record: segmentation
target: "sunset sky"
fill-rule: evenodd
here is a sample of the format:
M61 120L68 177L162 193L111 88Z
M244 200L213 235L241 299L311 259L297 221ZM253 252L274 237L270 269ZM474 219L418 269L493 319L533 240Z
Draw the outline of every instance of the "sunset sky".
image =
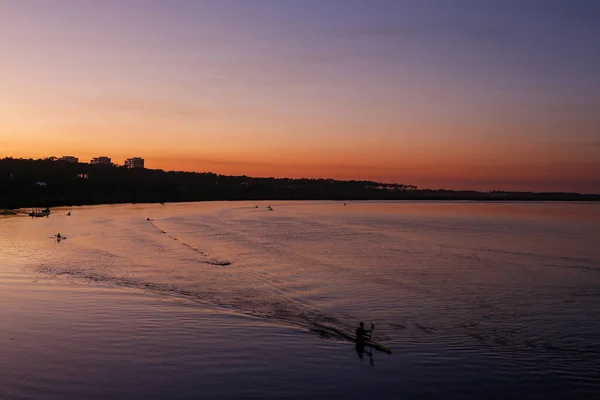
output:
M373 180L452 189L557 190L600 193L600 0L529 0L360 0L0 0L0 157L38 157L73 155L85 161L104 154L119 163L132 155L146 158L146 167L257 176L324 177Z

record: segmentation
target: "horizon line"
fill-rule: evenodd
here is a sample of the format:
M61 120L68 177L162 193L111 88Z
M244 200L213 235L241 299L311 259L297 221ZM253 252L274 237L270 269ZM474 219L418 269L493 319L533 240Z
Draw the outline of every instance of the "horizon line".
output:
M380 182L375 180L361 179L338 179L330 177L326 178L322 177L303 177L299 178L266 176L232 175L221 174L209 171L171 170L167 170L160 168L132 167L113 163L107 164L93 164L91 162L75 162L64 160L54 156L36 159L32 158L17 158L10 156L0 159L25 160L39 161L62 162L69 164L104 165L109 167L156 171L161 171L165 173L181 173L204 174L210 174L218 176L233 177L243 177L253 179L269 179L292 180L318 180L344 182L366 182L378 184L384 186L404 186L402 190L421 191L436 191L459 192L492 193L522 193L545 194L567 194L587 196L600 196L600 193L573 192L563 191L542 191L520 190L498 190L494 189L488 190L464 189L424 188L415 185L395 182ZM73 156L61 156L64 157L75 157ZM100 157L108 157L106 156L97 156Z

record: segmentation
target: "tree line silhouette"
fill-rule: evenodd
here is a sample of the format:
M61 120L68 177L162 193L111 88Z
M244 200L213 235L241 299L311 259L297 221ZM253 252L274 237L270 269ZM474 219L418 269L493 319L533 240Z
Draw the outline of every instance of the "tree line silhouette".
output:
M177 202L223 200L522 200L600 201L600 195L571 193L493 192L463 191L420 189L413 185L382 183L370 181L321 179L299 179L264 177L232 176L205 173L126 168L122 166L80 163L74 164L51 157L43 160L6 158L0 159L0 208L10 208L121 203L132 203Z

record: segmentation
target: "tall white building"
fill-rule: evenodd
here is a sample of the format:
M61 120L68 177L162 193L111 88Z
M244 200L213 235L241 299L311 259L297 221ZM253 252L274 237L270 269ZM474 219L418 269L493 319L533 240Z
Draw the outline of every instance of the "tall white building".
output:
M59 159L61 161L65 161L71 163L78 163L79 161L77 157L71 156L64 156Z
M130 168L144 168L144 159L139 157L134 157L125 160L125 167Z
M111 157L101 156L100 157L94 158L90 161L90 164L94 164L111 165Z

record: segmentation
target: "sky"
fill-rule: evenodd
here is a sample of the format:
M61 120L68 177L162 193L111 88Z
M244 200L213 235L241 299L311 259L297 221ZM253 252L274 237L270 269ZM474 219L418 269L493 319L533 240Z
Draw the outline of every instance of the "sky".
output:
M144 157L148 168L256 176L364 179L449 189L564 191L600 193L600 1L593 0L160 0L0 0L0 157L35 158L72 155L83 161L99 156L109 156L117 163L134 156Z

